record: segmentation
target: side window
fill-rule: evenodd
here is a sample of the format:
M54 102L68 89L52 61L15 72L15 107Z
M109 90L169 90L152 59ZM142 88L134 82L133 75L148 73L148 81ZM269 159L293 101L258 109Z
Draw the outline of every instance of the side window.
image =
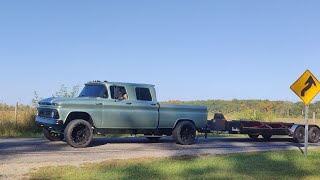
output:
M148 101L152 101L151 93L150 92L149 88L140 88L139 87L135 88L135 89L137 100Z
M128 99L128 97L125 87L121 86L110 86L110 90L111 96L112 99L116 99L123 100Z

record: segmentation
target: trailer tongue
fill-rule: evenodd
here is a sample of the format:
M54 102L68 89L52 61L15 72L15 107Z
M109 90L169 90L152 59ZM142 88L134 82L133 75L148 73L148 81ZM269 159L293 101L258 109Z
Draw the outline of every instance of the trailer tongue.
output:
M305 134L304 129L304 125L302 124L289 123L279 122L266 122L247 120L234 120L228 121L225 119L223 114L216 113L212 120L208 120L206 129L204 129L205 136L207 137L207 133L217 133L222 132L230 134L246 134L252 139L257 139L261 135L265 139L270 139L274 135L286 135L292 137L295 142L300 143L304 142L304 138ZM308 137L310 143L315 143L319 142L320 132L320 128L316 125L309 125Z

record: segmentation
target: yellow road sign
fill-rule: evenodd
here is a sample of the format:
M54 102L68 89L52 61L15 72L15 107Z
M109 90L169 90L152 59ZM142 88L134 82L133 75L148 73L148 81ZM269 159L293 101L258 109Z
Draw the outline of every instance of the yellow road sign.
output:
M307 105L309 105L313 98L317 95L320 90L320 83L315 77L309 70L306 70L298 80L294 83L290 87L292 91L294 91L297 96L301 98L303 102Z

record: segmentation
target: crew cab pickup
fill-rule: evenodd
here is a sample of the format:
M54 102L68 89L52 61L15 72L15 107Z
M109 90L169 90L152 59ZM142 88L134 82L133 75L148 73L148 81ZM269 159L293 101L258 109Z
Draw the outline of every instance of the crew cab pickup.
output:
M178 144L187 145L193 144L197 130L203 131L207 124L207 107L203 106L194 106L178 105L160 104L157 100L154 85L129 83L92 81L85 84L85 85L79 96L75 98L68 98L54 97L41 100L37 108L38 112L35 121L43 126L43 132L46 138L52 141L57 141L64 140L73 147L78 148L89 146L94 133L99 134L142 134L150 140L155 141L164 136L172 136Z

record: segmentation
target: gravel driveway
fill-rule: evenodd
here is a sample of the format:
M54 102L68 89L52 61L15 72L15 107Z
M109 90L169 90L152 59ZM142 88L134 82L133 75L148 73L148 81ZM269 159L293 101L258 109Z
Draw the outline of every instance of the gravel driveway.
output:
M153 143L144 138L133 138L94 138L90 147L80 149L72 148L64 142L51 142L43 138L0 138L0 178L5 179L24 179L23 175L32 169L44 166L71 165L78 165L89 162L98 162L115 159L124 159L146 157L162 157L188 155L195 155L208 154L212 155L256 151L284 150L293 149L303 149L303 144L297 144L292 142L287 138L275 138L267 142L262 139L255 142L247 138L199 138L194 145L182 146L175 143L172 138L163 138L157 143ZM320 143L310 145L311 148L320 147Z

